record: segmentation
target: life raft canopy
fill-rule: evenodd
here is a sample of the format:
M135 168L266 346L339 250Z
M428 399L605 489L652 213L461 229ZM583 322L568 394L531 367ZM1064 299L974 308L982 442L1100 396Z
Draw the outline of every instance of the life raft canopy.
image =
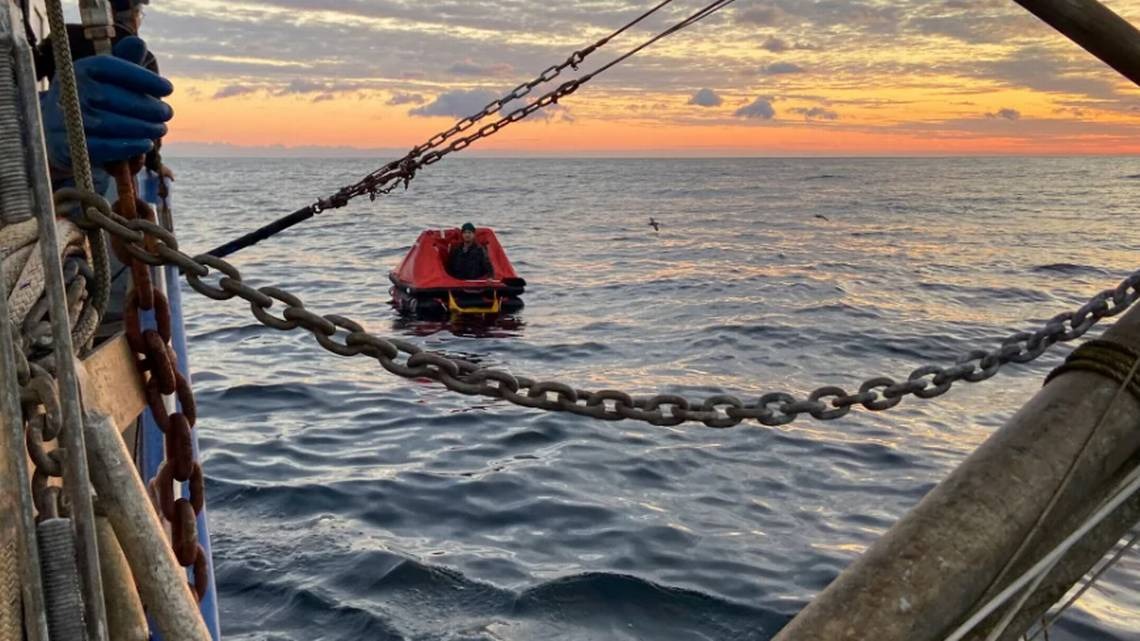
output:
M421 233L414 245L396 269L388 273L393 286L390 291L395 305L401 312L414 314L463 313L513 313L524 307L521 298L527 283L517 273L493 230L489 228L476 228L475 242L485 249L492 267L492 277L470 280L457 278L448 272L447 267L452 250L463 243L459 228L444 230L427 230Z

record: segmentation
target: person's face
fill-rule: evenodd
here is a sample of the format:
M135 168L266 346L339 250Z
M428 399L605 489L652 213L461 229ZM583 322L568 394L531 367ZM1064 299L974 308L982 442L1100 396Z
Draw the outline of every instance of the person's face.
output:
M475 235L474 231L468 230L464 230L462 233L462 238L465 244L470 244L474 241Z

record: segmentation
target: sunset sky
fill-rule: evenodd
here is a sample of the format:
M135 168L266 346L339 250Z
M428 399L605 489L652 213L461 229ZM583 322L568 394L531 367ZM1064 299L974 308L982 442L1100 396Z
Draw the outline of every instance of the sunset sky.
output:
M1009 0L738 0L731 8L651 48L579 90L556 109L510 127L471 150L506 153L684 155L1063 153L1140 153L1140 90ZM656 4L646 0L152 0L142 31L177 90L172 100L177 115L168 139L172 150L262 153L274 146L343 153L347 149L407 149ZM675 0L666 11L594 54L582 69L591 70L705 4L705 0ZM1108 0L1110 8L1140 24L1140 0Z

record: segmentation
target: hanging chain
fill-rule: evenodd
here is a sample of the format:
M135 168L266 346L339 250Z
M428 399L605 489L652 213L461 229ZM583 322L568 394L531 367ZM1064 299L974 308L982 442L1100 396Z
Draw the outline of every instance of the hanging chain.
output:
M21 385L21 403L24 420L26 449L32 464L32 488L33 502L37 513L36 522L68 515L68 506L60 487L49 483L51 478L62 479L66 450L59 446L57 440L62 430L63 420L54 377L40 366L28 363L21 352L17 351L17 378Z
M501 110L509 104L528 96L535 87L556 80L567 67L577 71L579 67L590 55L606 45L612 40L672 3L675 0L664 0L620 28L591 44L574 52L565 60L544 70L532 80L522 83L506 94L490 102L478 112L459 120L449 129L438 133L412 149L402 158L391 162L368 175L356 185L343 188L330 198L320 200L317 205L321 210L341 206L353 197L367 193L373 195L390 192L392 188L382 188L389 182L403 178L406 185L418 168L436 161L443 155L428 163L415 163L416 159L424 153L441 145L456 135L468 130L483 119ZM516 121L526 117L536 108L517 117ZM490 133L470 140L460 148L466 147L475 140ZM458 150L449 147L447 153ZM554 104L556 100L543 105Z
M177 358L171 346L172 320L168 299L152 282L149 266L155 264L139 258L152 248L158 250L171 235L157 235L141 240L141 247L125 243L122 236L116 234L114 246L122 262L132 270L132 280L124 311L125 334L145 383L145 398L156 424L164 436L165 458L150 486L158 511L171 525L171 543L176 557L181 566L194 569L193 591L199 599L203 598L208 587L207 554L198 541L197 518L204 506L204 480L202 468L196 460L191 433L196 423L196 404L191 386L177 367ZM137 200L133 209L138 215L134 219L110 213L120 224L166 231L157 224L153 209L145 201ZM78 200L82 210L94 206L106 213L112 212L104 199L88 192L84 198L73 198L78 190L63 190L56 195L56 206ZM189 483L189 498L176 498L175 483ZM143 329L143 311L152 312L156 328ZM175 411L168 410L168 398L173 398Z
M455 140L446 147L425 153L441 145L452 137L469 129L486 117L501 110L508 104L529 94L534 87L552 80L568 67L575 69L590 54L617 36L659 10L670 2L663 2L620 29L590 46L574 53L563 63L550 67L534 80L520 85L510 93L489 103L483 110L459 121L450 129L434 136L424 143L414 148L402 158L391 162L355 184L343 188L333 195L312 205L315 213L344 206L353 198L367 194L374 200L377 195L390 193L401 184L406 188L419 169L436 163L451 153L465 149L478 140L491 136L510 124L523 120L535 112L554 104L573 93L587 82L660 40L691 26L733 3L736 0L716 0L655 36L596 70L575 79L569 80L530 103L514 110L468 135Z
M380 195L387 194L402 185L406 187L421 168L434 164L450 154L465 149L478 140L491 136L510 124L524 119L535 112L554 104L563 98L575 92L583 83L583 79L573 79L565 82L555 89L531 103L518 108L497 120L483 126L473 133L454 140L446 147L432 151L420 157L411 153L381 170L370 175L358 183L344 188L328 198L322 199L312 206L316 213L329 209L345 206L352 198L367 194L373 199Z
M74 190L60 195L61 199L84 201L87 216L81 225L101 227L125 242L130 255L149 264L175 266L182 270L192 289L214 300L240 298L250 303L252 314L265 326L281 330L308 329L323 348L341 356L365 355L376 359L384 369L403 378L435 380L458 393L499 398L524 407L567 412L604 420L633 419L664 426L696 421L716 428L733 427L748 419L769 426L785 425L806 414L821 421L846 416L856 405L872 411L890 410L910 395L927 400L946 394L957 381L978 382L992 378L1006 363L1030 363L1056 343L1077 340L1103 319L1120 314L1140 299L1140 270L1134 273L1114 288L1100 292L1078 310L1058 314L1036 332L1019 332L1007 338L994 350L973 350L948 367L929 365L914 370L904 382L881 376L864 381L855 394L836 386L820 387L803 399L784 392L767 393L750 403L726 394L694 401L672 393L639 398L618 390L585 391L560 382L535 380L426 351L404 340L374 336L353 320L339 315L318 315L307 309L298 297L276 287L251 288L232 264L211 255L190 256L180 251L174 234L147 220L126 221L112 212L102 200ZM219 277L216 285L204 281L214 271ZM268 311L280 304L280 316Z

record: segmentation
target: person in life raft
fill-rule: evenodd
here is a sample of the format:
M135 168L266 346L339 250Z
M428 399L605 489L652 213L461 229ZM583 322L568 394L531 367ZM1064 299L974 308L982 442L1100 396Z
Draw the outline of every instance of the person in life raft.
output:
M475 242L476 228L472 223L468 222L461 227L462 244L458 245L452 249L448 263L448 271L453 277L465 280L475 280L493 277L493 269L485 248Z

